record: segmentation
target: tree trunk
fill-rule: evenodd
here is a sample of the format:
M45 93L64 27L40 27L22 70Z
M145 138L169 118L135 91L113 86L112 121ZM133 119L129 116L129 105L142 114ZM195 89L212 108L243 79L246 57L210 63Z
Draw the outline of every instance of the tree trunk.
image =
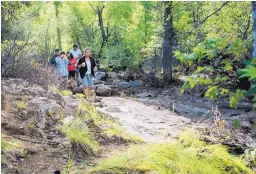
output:
M173 51L174 37L174 30L172 22L173 20L172 3L171 1L167 1L165 2L164 3L165 7L164 16L164 27L163 46L163 57L162 61L163 67L163 77L165 84L170 84L172 80L172 62L174 57L172 51Z
M55 14L57 21L59 21L59 9L61 6L61 2L57 1L54 2L55 9L55 11L56 9ZM61 32L59 27L57 24L57 40L59 49L62 50L61 39Z
M252 57L255 58L256 58L256 2L254 1L252 1L252 10L253 24L252 33L253 31L253 42L252 44L253 48Z
M102 43L98 54L98 58L101 58L102 57L102 53L103 49L104 46L107 41L108 38L104 29L104 27L102 15L104 7L104 6L100 9L98 9L97 14L98 14L99 26L101 31L102 37Z
M61 28L57 27L57 38L59 50L62 50L61 40L61 36L60 29Z
M103 20L102 16L103 8L100 10L98 10L98 12L99 26L101 31L102 37L102 41L105 42L107 41L107 37L104 29Z

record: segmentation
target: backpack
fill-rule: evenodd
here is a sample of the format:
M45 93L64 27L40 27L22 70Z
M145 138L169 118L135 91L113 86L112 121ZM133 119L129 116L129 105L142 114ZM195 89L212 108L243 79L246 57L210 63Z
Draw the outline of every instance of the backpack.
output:
M58 57L55 55L53 55L50 61L50 65L54 66L53 65L56 67L56 64L55 59Z

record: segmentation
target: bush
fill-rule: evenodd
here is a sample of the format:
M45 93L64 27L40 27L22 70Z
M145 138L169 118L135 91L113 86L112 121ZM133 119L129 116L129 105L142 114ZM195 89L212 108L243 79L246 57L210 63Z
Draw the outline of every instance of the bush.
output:
M19 78L24 79L30 82L41 85L46 88L47 88L49 84L57 86L59 86L59 82L57 74L55 73L55 69L51 67L46 68L41 64L37 62L35 62L30 58L25 58L21 60L21 58L17 60L12 64L6 64L2 65L2 77L11 78ZM4 61L3 59L2 62Z

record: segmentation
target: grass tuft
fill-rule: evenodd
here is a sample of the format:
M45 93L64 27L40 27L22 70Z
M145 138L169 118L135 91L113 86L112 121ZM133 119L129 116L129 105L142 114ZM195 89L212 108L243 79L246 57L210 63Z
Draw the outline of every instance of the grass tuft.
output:
M100 164L91 169L90 172L95 173L113 173L117 174L126 173L153 173L166 174L179 173L202 174L212 174L237 173L235 174L244 173L253 173L250 169L246 167L242 160L237 157L230 155L225 147L221 145L209 145L199 140L195 135L189 131L185 131L182 135L179 141L135 145L131 145L125 152L114 155L105 160Z
M113 120L109 117L108 116L97 111L95 107L86 102L81 102L78 107L77 113L77 117L79 117L86 121L90 120L91 119L93 120L95 125L99 127L103 130L102 134L106 136L111 139L111 138L115 137L121 139L126 142L140 143L144 141L140 138L140 137L126 133L125 129L121 128L120 124L116 121Z
M72 95L72 92L68 90L61 90L60 93L64 96L68 96Z
M99 144L93 137L90 131L87 127L80 125L81 121L78 117L76 120L71 123L73 124L66 124L65 123L64 128L57 127L60 132L65 134L68 139L72 144L76 144L80 146L84 150L86 154L91 155L97 154L99 152L100 148Z
M28 104L26 101L22 100L18 101L16 105L17 105L18 109L23 110L27 108Z

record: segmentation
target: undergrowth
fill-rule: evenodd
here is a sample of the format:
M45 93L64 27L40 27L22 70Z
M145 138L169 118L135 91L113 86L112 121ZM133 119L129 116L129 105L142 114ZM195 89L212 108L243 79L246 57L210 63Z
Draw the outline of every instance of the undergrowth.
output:
M64 96L68 96L72 95L72 92L68 90L61 90L60 93Z
M131 145L125 152L113 155L101 163L90 170L91 173L111 173L115 174L128 173L145 173L174 174L179 173L183 174L187 173L192 174L216 174L237 173L235 174L244 173L253 173L250 169L246 167L242 160L237 157L230 155L225 147L221 145L209 145L197 138L195 133L187 130L181 136L179 141L165 142L161 143L149 144Z
M139 137L126 133L124 129L121 128L119 124L115 121L111 120L110 118L105 115L98 112L94 106L82 100L81 100L76 113L76 118L69 123L67 123L62 126L58 126L57 128L61 133L65 134L68 139L72 144L79 145L84 150L86 154L91 155L95 155L101 151L100 145L98 137L105 137L108 139L118 138L124 142L143 142Z
M141 142L142 142L142 139L135 135L128 134L125 130L126 129L121 128L121 127L118 122L112 119L106 115L98 112L94 106L86 102L80 102L79 107L78 105L77 116L79 117L86 121L92 119L93 121L95 126L99 127L104 131L100 132L105 135L109 138L111 138L115 137L123 140L123 141L136 143Z

